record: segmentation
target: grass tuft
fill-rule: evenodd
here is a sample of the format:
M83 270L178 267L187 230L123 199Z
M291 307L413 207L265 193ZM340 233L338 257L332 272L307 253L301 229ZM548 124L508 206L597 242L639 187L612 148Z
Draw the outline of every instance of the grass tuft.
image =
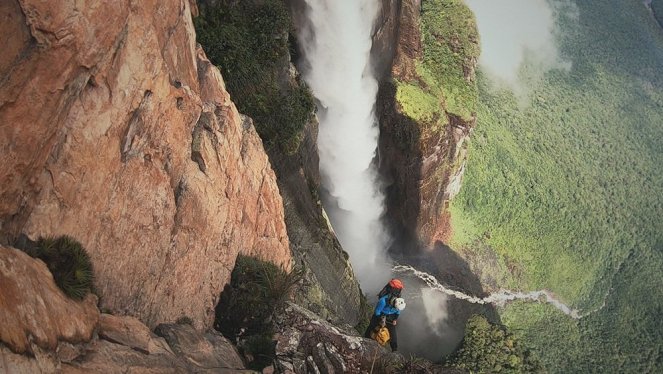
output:
M280 311L284 303L290 299L295 288L302 276L302 270L296 269L288 273L271 263L262 261L256 258L239 255L231 276L231 282L224 289L216 309L215 329L233 341L241 341L240 348L249 362L249 368L260 370L269 364L274 356L274 346L271 341L274 331L273 321L275 314Z
M86 251L80 243L71 237L67 236L40 238L35 245L26 251L30 256L41 259L45 263L52 274L56 284L68 297L77 300L82 300L88 293L92 292L94 280L93 267L90 259Z

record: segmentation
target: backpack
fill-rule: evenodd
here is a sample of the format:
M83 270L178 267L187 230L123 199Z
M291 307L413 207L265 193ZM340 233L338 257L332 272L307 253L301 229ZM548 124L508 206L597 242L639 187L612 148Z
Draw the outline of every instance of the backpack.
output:
M378 299L379 299L386 295L390 294L390 299L389 301L390 305L393 298L401 297L401 292L403 288L403 283L398 279L393 279L388 282L378 294Z
M381 346L385 346L386 344L390 339L390 335L388 329L385 327L381 327L378 329L374 329L371 333L371 338L377 341Z

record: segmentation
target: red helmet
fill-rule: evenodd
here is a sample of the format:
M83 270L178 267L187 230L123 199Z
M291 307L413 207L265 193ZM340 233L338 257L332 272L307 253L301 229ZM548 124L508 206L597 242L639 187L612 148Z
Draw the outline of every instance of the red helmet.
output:
M396 278L390 280L389 285L391 288L398 289L403 289L404 287L403 283L398 279L394 279Z

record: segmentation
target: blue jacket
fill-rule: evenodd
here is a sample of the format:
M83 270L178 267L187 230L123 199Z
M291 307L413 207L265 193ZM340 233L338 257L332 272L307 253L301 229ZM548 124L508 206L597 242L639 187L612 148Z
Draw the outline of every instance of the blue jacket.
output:
M397 319L401 311L389 304L389 299L390 295L386 295L380 298L375 308L374 315L378 317L382 315L390 316L390 320Z

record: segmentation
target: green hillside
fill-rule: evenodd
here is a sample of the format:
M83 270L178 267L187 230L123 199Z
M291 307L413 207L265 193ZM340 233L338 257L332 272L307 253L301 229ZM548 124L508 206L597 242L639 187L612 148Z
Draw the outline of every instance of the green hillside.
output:
M503 310L503 321L535 349L550 372L663 372L663 326L661 319L663 308L663 61L663 32L640 1L595 0L576 2L580 12L579 19L558 19L559 27L563 31L562 54L574 64L571 71L550 71L533 91L530 104L524 109L510 92L492 90L484 76L479 77L478 123L470 144L470 158L462 192L451 205L455 248L471 252L490 246L511 269L510 286L526 289L550 289L566 302L584 311L597 311L577 322L551 308L533 304L515 304Z

